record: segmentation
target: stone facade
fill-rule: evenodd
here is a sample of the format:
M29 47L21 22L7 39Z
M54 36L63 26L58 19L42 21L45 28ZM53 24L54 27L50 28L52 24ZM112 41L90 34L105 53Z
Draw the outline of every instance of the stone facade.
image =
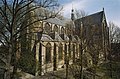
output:
M77 35L75 37L72 32L68 32L70 33L68 35L67 32L68 34L67 29L69 29L64 26L52 23L45 22L43 26L44 29L40 43L37 44L36 49L36 60L39 61L40 56L42 56L41 58L42 62L41 63L42 67L41 65L42 73L40 74L43 74L47 72L55 70L59 70L60 68L64 67L64 66L66 62L66 57L68 57L70 61L70 63L74 62L76 57L79 57L79 54L75 54L79 52L79 41L80 41ZM41 55L39 54L41 51ZM42 49L39 51L37 50ZM55 18L54 18L52 19L57 19ZM38 35L36 34L35 34L36 36Z

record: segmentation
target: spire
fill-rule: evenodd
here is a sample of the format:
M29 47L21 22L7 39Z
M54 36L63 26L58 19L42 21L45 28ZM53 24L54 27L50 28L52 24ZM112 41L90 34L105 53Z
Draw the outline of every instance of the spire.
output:
M103 6L103 10L104 12L104 8Z
M75 19L73 6L73 2L72 1L72 5L71 14L71 20L74 21Z

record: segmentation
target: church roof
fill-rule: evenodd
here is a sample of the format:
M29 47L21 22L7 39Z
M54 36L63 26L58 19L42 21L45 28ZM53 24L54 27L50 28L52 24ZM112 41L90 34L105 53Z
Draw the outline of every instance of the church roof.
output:
M61 38L57 32L52 32L54 33L50 33L49 36L55 41L63 41L63 39Z
M56 17L54 18L50 18L44 21L48 22L59 25L63 26L67 25L65 24L67 23L71 20L64 18L65 19L60 19Z
M41 40L44 41L53 41L53 40L50 36L46 34L42 34L42 36Z
M78 23L84 22L83 23L83 24L88 25L98 24L98 25L102 23L103 18L104 14L104 11L100 11L102 12L98 12L94 14L86 16L82 18L80 18L76 20L75 19L75 24Z

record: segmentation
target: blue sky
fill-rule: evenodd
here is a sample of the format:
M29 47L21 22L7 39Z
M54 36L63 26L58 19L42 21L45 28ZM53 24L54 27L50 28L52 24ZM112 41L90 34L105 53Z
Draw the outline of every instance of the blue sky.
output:
M70 14L72 7L73 4L73 8L79 10L83 10L89 14L92 14L103 10L103 6L104 8L106 17L108 22L111 21L113 22L120 27L120 0L59 0L59 2L63 7L63 11L62 12L65 17L70 18Z

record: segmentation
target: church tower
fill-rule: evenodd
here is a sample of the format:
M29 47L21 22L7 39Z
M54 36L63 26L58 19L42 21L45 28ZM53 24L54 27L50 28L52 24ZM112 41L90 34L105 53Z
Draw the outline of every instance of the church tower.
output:
M71 20L74 21L75 19L74 13L74 9L72 7L71 14Z

